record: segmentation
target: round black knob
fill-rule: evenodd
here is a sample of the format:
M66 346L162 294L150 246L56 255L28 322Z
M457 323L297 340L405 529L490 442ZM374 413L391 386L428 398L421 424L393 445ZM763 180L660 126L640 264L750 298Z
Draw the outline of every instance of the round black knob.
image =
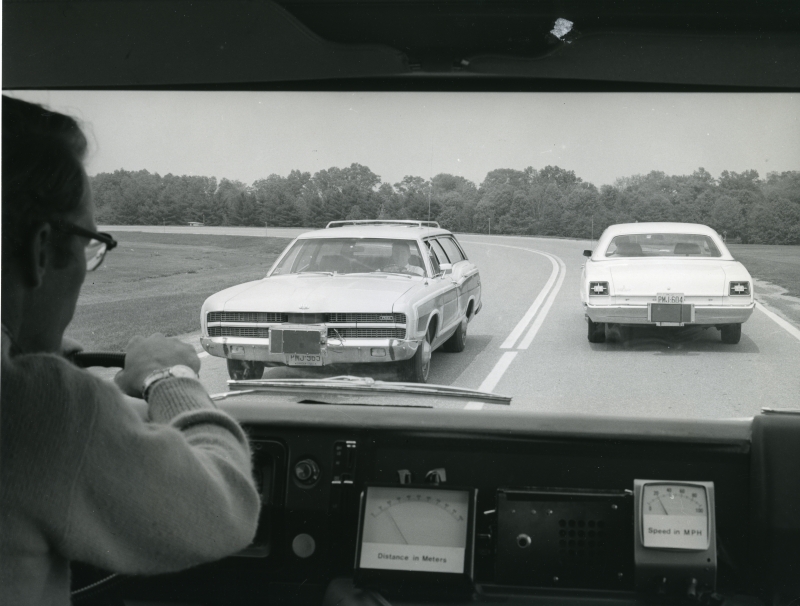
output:
M302 484L312 484L316 482L319 477L320 473L319 467L315 461L311 459L302 459L295 464L294 471L295 478Z

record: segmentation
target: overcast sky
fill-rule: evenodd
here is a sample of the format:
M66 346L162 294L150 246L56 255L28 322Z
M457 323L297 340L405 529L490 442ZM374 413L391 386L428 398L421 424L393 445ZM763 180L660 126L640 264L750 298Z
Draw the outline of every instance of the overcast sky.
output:
M83 122L92 146L86 167L90 175L121 169L238 179L248 184L274 173L285 176L293 169L311 172L358 163L366 165L386 182L395 183L408 174L428 178L441 172L464 176L479 185L488 171L498 168L524 169L558 165L597 185L613 183L616 178L658 170L671 174L689 174L701 166L717 178L722 171L757 170L762 177L773 171L800 170L800 94L549 93L396 93L33 91L9 93L72 114Z

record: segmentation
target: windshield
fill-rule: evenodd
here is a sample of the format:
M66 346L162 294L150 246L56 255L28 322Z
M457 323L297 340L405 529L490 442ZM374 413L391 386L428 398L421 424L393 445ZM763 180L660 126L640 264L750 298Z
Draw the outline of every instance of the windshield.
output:
M423 275L424 266L418 245L415 241L392 239L319 238L296 241L270 273L271 276L318 272L338 274L376 273L392 272L413 275Z
M9 92L78 117L91 142L86 162L98 231L110 233L119 242L96 272L87 275L68 334L89 350L120 351L133 335L160 332L181 337L202 355L201 379L210 393L227 392L230 379L291 379L353 376L391 382L423 382L511 396L511 404L447 397L440 406L462 409L696 419L750 417L764 406L786 407L800 394L800 170L800 97L795 94L562 93L101 91ZM440 225L347 225L325 230L330 221L416 220ZM643 225L635 234L601 238L610 225ZM665 224L695 224L676 235Z
M671 257L675 256L684 257L722 257L721 252L709 236L694 234L655 233L644 233L615 236L605 251L605 257Z

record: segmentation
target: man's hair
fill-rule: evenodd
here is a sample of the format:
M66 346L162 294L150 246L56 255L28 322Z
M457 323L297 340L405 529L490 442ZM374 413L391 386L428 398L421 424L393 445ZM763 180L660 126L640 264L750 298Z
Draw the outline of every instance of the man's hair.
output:
M2 101L2 251L5 259L16 259L21 245L37 226L76 209L83 198L85 185L83 163L87 147L87 140L77 122L71 117L46 109L42 106L3 96Z

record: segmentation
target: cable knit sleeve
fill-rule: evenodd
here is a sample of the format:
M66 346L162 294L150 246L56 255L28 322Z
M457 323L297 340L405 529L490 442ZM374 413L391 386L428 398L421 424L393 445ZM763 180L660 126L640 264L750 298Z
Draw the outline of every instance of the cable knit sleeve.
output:
M251 475L250 451L244 431L229 415L215 408L199 381L183 378L165 379L153 387L149 402L151 422L145 424L113 385L99 380L85 372L62 368L61 377L66 391L90 410L83 418L84 427L74 429L86 437L69 490L64 530L60 550L66 557L123 573L143 574L173 571L232 554L248 545L255 534L260 503Z

